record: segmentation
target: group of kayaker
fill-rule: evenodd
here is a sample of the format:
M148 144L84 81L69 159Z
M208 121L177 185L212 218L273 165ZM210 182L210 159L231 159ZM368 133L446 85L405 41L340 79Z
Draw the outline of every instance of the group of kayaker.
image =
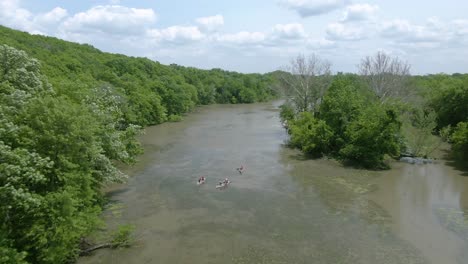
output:
M223 179L225 180L219 182L216 186L217 189L222 189L227 188L228 184L232 183L231 182L228 178ZM206 177L204 176L202 176L198 178L197 185L200 185L205 183L206 181ZM243 173L245 169L243 165L235 169L240 173L238 174L243 174Z

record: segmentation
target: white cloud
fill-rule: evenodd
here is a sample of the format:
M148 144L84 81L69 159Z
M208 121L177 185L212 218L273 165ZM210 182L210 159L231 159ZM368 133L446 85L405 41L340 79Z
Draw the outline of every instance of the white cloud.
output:
M427 23L426 23L428 28L439 30L443 28L446 25L437 17L431 17L427 19Z
M330 12L343 7L350 1L348 0L283 0L279 3L288 8L297 12L302 17L316 16Z
M168 43L179 44L184 44L203 39L205 36L197 27L193 26L173 26L163 29L151 29L147 31L147 35L152 42L160 43L164 42Z
M224 25L224 20L223 16L218 14L218 15L206 17L197 18L196 21L199 25L200 25L201 29L208 31L214 31Z
M462 49L468 45L468 20L464 19L453 20L448 22L444 22L435 17L428 18L426 23L419 25L415 24L403 19L397 19L383 22L380 28L380 34L382 37L393 41L393 45L422 53L424 49L433 49L437 48L437 52L441 53L450 50Z
M18 0L2 0L0 3L0 24L7 26L12 27L16 29L28 31L33 31L34 29L33 24L31 20L33 16L27 9L20 8Z
M13 10L18 8L19 4L19 0L2 0L0 3L0 7L2 7L2 9L0 9L1 10L5 11L6 10Z
M333 41L323 38L319 38L321 39L309 39L307 42L307 47L317 50L325 49L329 49L334 48L337 46L335 41Z
M275 25L272 31L272 33L275 38L286 39L300 39L306 36L306 34L303 25L298 23L292 23L288 24L279 24Z
M43 25L57 24L58 23L66 17L68 16L68 11L60 7L57 7L47 13L38 15L34 19L35 22L40 24Z
M252 32L242 31L237 33L231 34L223 34L216 37L216 39L220 42L232 43L237 44L259 44L265 40L267 35L261 32Z
M451 24L453 25L455 32L456 35L461 36L468 36L468 19L456 19L458 20L453 20Z
M96 6L84 12L78 13L64 21L62 29L65 33L89 33L100 34L104 33L108 34L125 35L140 35L156 21L156 13L151 9L142 9L132 8L116 5L108 5L106 6Z
M302 24L296 23L291 23L289 24L278 24L274 26L271 30L264 32L255 32L243 31L231 34L220 34L215 36L215 40L216 40L220 43L231 44L235 44L239 46L244 45L249 46L254 45L258 45L271 47L278 46L285 48L290 45L287 44L293 42L300 40L306 40L307 35Z
M363 4L352 4L354 5L347 6L346 10L344 11L344 15L342 21L346 22L351 21L360 21L369 19L373 17L378 9L379 9L377 5Z
M277 24L269 30L261 32L257 32L243 31L235 33L225 34L216 34L211 36L211 39L215 40L219 44L232 47L236 49L243 50L243 55L247 51L246 48L258 47L262 49L251 50L248 52L259 52L267 50L271 51L277 48L285 50L297 49L297 44L307 40L307 35L302 24L296 23L292 23L288 24Z
M447 32L443 32L442 28L427 27L413 24L406 20L398 19L390 21L384 22L381 31L381 35L386 38L390 38L395 39L401 42L413 43L417 42L424 43L432 42L436 43L447 39L449 36L446 35ZM434 25L434 20L428 21Z
M338 40L351 41L360 40L366 37L362 28L350 25L346 25L341 23L332 23L327 26L326 32L327 34L327 38L330 40Z
M61 7L57 7L46 13L34 15L34 14L20 6L20 1L16 0L2 0L0 3L0 24L17 29L26 31L32 34L51 35L51 33L55 31L57 26L67 15L67 11Z

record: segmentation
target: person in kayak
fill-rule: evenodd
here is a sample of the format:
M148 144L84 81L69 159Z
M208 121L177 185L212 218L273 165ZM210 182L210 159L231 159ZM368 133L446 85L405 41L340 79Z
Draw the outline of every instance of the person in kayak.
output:
M204 183L206 179L204 176L201 176L198 180L198 184Z
M223 187L227 185L228 183L229 185L229 181L228 178L223 179L225 180L219 182L218 185L218 186Z

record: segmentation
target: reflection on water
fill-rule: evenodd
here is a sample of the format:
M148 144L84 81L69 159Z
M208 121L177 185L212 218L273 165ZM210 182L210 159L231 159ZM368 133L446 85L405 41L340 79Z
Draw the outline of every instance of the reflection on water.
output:
M123 222L136 225L137 244L129 249L97 251L93 256L81 258L79 263L468 263L468 257L463 254L467 246L468 228L463 213L467 203L466 196L467 178L443 164L413 165L396 163L391 171L375 172L345 168L331 160L304 160L298 152L285 148L282 143L288 138L278 121L277 103L235 106L215 106L203 107L180 123L169 123L149 128L141 139L146 151L139 164L127 171L133 176L128 183L111 197L115 204L105 211L104 217L111 228ZM233 183L225 190L221 191L214 188L217 182L227 176ZM200 175L207 176L207 183L201 186L194 184ZM241 176L234 169L242 164L247 168Z

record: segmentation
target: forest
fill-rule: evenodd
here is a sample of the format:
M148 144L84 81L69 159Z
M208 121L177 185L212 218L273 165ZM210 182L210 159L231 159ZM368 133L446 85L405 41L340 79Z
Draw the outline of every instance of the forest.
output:
M203 70L175 65L163 65L145 58L137 58L102 52L89 45L82 45L44 36L32 35L0 26L0 201L0 263L66 263L76 258L80 252L79 245L82 238L101 225L99 217L104 202L102 188L106 183L124 181L125 175L116 168L117 162L131 164L142 151L136 137L143 127L169 121L178 121L196 106L217 103L250 103L269 100L275 96L272 74L242 74L219 69Z

